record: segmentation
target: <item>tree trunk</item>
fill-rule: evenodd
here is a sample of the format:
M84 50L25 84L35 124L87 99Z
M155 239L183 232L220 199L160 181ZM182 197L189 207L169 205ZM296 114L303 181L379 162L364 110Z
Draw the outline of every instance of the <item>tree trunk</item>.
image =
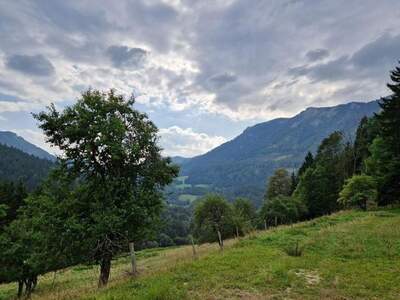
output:
M193 258L196 259L197 259L197 254L194 242L193 236L190 236L191 240L193 254Z
M276 215L275 217L275 226L279 225L278 224L278 219Z
M32 278L32 281L31 292L34 292L37 286L37 282L38 278L39 277L35 276Z
M98 284L98 288L103 287L107 285L109 279L111 264L111 255L107 255L103 257L100 263L100 274Z
M222 236L220 231L218 228L217 231L219 242L220 250L223 251L223 246L224 248Z
M31 296L31 292L32 294L35 284L35 277L31 277L25 280L25 295L26 299L29 299Z
M134 246L134 242L130 242L129 245L130 254L131 258L131 268L132 266L131 272L133 276L136 276L137 274L137 265L135 251Z
M239 229L237 225L236 228L236 237L239 238Z
M17 297L20 298L22 297L23 290L24 286L24 282L23 280L19 280L18 283L18 290Z

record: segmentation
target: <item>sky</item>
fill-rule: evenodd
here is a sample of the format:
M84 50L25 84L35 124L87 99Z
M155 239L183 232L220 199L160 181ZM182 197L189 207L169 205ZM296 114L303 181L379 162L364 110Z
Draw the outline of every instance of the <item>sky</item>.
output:
M190 157L204 153L240 134L246 127L279 117L290 117L310 106L329 106L354 101L370 101L389 94L385 85L389 80L389 71L395 67L400 57L400 0L263 0L203 0L199 1L187 0L70 0L0 0L0 130L11 130L54 154L55 150L48 145L31 114L43 110L52 102L60 109L73 104L79 97L81 92L89 88L105 90L112 88L127 96L135 95L137 109L146 112L159 128L160 142L165 155Z

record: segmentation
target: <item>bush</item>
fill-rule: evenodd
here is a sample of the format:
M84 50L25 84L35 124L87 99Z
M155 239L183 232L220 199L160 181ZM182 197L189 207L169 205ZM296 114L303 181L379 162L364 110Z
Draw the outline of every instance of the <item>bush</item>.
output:
M374 178L370 176L366 175L355 175L347 180L342 190L339 195L341 197L337 200L346 207L358 207L365 210L370 209L376 208L377 194L377 184Z

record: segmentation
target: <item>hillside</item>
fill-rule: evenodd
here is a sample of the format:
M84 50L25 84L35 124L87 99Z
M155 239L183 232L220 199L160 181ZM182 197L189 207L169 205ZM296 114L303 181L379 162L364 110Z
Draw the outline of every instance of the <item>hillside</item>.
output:
M37 186L40 182L48 173L50 168L55 164L49 160L45 159L41 159L17 149L12 147L5 146L0 144L0 180L13 181L17 181L21 180L27 185L28 189L32 189Z
M40 278L37 292L33 295L33 299L284 299L398 299L400 294L398 275L400 271L400 209L369 212L343 212L290 226L281 226L271 230L259 232L243 239L227 241L227 249L221 254L215 245L205 244L198 248L200 259L193 261L190 247L146 250L139 252L138 257L140 276L134 280L126 274L129 269L129 257L121 257L113 262L112 276L109 289L96 290L97 267L78 266L53 274L48 274ZM0 285L0 299L7 299L14 295L16 288L15 284ZM287 249L293 248L297 242L302 250L302 256L291 256L287 254Z
M354 134L360 120L364 116L369 116L378 111L377 100L367 103L354 102L332 107L315 108L311 107L291 118L281 118L258 124L248 128L241 134L229 142L225 143L203 155L195 157L184 163L181 169L181 175L188 176L186 183L191 184L207 184L228 196L246 196L257 200L261 199L264 192L266 179L276 168L283 167L291 170L298 167L308 151L315 151L320 142L331 133L336 130L342 131L350 137Z
M1 144L18 149L26 153L37 157L42 159L46 159L51 161L55 161L55 157L44 150L31 143L28 142L24 139L16 134L12 132L6 131L0 131L0 144Z

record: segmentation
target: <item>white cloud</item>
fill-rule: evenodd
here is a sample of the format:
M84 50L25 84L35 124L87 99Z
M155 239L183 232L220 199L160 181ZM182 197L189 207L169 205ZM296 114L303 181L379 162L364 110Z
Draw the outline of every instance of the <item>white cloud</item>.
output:
M223 136L210 136L204 133L200 133L194 132L192 128L181 128L177 126L172 126L168 128L161 128L159 131L161 137L160 141L161 145L164 149L164 154L171 156L176 156L191 157L197 155L202 154L223 143L227 140Z
M44 134L42 132L34 130L28 129L13 129L9 130L11 131L22 137L29 142L37 146L50 153L51 154L56 155L61 153L59 149L54 147L51 147L49 143L46 143Z

